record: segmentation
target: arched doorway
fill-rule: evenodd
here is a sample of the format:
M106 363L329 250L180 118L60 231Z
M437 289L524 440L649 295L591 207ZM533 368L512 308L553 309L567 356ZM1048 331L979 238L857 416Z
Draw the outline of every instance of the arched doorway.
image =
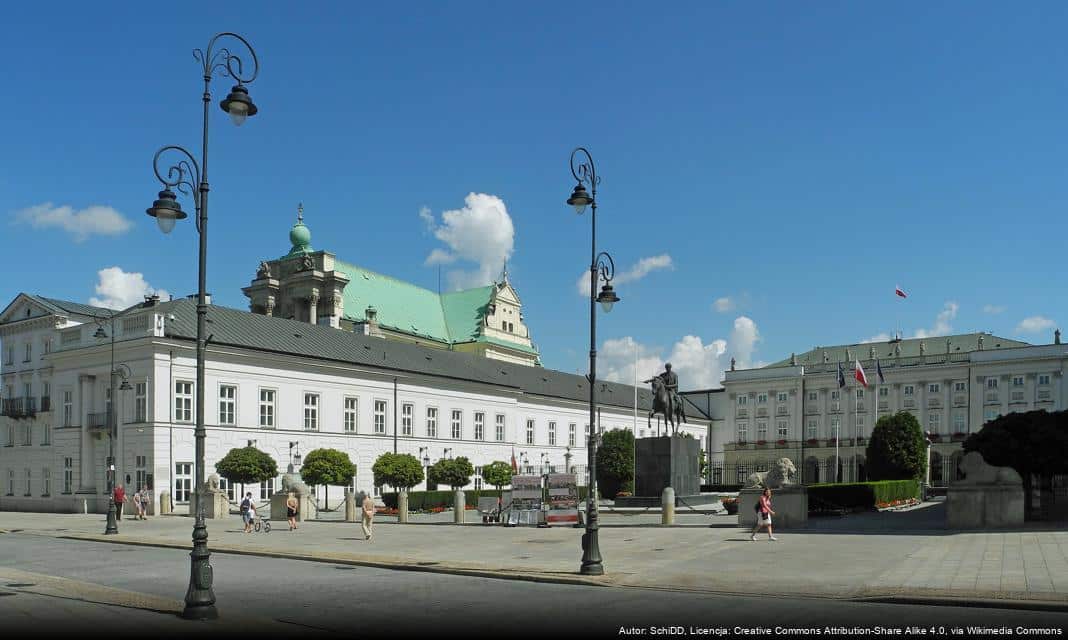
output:
M931 486L936 486L940 487L945 486L944 467L944 463L942 455L935 451L931 451L930 458L930 482Z

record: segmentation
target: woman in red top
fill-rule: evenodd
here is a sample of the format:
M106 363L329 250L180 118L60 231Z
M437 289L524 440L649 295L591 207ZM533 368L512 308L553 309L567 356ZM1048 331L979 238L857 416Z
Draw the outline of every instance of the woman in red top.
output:
M762 527L766 525L770 541L778 540L772 535L772 523L771 516L775 513L771 507L771 488L765 488L759 500L759 507L757 515L757 521L750 538L752 541L756 541L756 535Z

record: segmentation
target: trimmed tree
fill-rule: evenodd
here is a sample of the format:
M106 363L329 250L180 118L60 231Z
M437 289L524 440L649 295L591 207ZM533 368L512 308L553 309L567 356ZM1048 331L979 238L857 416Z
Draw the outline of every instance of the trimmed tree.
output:
M237 483L241 485L241 496L244 497L244 484L249 483L261 483L277 476L278 470L276 461L268 454L253 447L231 449L215 466L216 472L231 483Z
M470 483L470 476L474 474L474 469L467 457L460 457L449 459L443 459L432 465L430 474L434 479L436 483L448 484L454 490L459 489Z
M632 431L620 429L613 429L603 434L602 444L598 447L596 460L597 466L597 480L601 495L614 497L621 491L634 492L634 437Z
M374 476L374 482L377 487L385 484L398 489L408 490L423 480L423 469L418 459L410 454L383 453L375 462L372 468Z
M913 414L902 411L893 415L883 416L877 421L866 449L866 455L869 479L874 481L887 480L923 479L926 473L927 459L927 441L920 424Z
M1044 505L1048 503L1047 493L1052 490L1052 475L1068 473L1068 459L1064 454L1068 449L1068 411L1049 412L1043 411L1031 411L1001 416L985 424L980 431L969 436L962 444L965 452L978 451L987 463L994 466L1009 466L1018 472L1022 478L1025 501L1025 517L1032 517L1032 491L1035 478L1039 479Z
M502 487L511 483L513 472L510 464L503 461L495 461L487 465L483 466L481 476L487 484L494 486L498 489L498 508L500 507L502 498Z
M301 479L313 485L324 485L324 503L328 511L328 493L330 485L344 485L349 484L356 471L355 466L346 453L335 449L315 449L305 456L300 471Z

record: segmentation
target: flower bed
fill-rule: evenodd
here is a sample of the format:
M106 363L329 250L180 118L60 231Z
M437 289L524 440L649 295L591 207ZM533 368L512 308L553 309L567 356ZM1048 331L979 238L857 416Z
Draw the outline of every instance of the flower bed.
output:
M880 510L906 506L911 506L919 503L918 499L912 498L907 499L897 499L887 502L876 502L876 508Z
M776 443L779 447L786 446L787 442L785 439L780 439L776 441Z
M819 442L818 439L814 438L810 438L806 441L808 445L813 446L817 446Z

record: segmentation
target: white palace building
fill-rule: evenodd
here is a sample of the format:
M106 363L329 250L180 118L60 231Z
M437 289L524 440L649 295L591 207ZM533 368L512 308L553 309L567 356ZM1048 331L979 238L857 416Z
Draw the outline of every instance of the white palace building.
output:
M524 360L526 340L510 352L494 337L465 350L382 335L378 332L311 323L315 316L292 319L210 305L207 312L206 395L206 476L229 450L251 444L273 456L282 472L302 454L323 446L346 452L358 468L352 487L369 491L373 485L372 465L379 455L395 449L431 464L444 457L467 456L476 468L495 460L510 461L513 452L524 471L537 473L573 467L580 477L585 473L589 386L583 376L554 371ZM164 302L154 299L119 312L23 293L0 313L2 416L0 420L0 510L75 512L106 510L110 372L117 371L117 397L116 478L128 486L150 485L157 500L162 490L171 492L178 512L186 509L194 485L195 355L196 304L191 298ZM636 400L642 427L651 401L649 389L597 381L601 430L633 428ZM710 420L691 417L682 430L707 443ZM265 500L278 488L278 478L246 489ZM263 289L277 285L259 277Z
M943 486L952 479L962 453L961 442L998 415L1035 410L1062 410L1068 408L1068 385L1064 374L1068 367L1068 345L1061 344L1059 329L1052 344L1033 345L984 333L820 347L761 368L728 371L725 376L723 454L725 464L717 482L738 482L740 477L781 457L791 458L806 483L833 481L838 466L843 480L865 479L865 448L878 417L901 411L912 412L931 437L931 485ZM866 389L855 382L853 362L859 358L870 386ZM837 376L840 365L848 386L840 389ZM884 373L884 383L878 380L876 360Z

